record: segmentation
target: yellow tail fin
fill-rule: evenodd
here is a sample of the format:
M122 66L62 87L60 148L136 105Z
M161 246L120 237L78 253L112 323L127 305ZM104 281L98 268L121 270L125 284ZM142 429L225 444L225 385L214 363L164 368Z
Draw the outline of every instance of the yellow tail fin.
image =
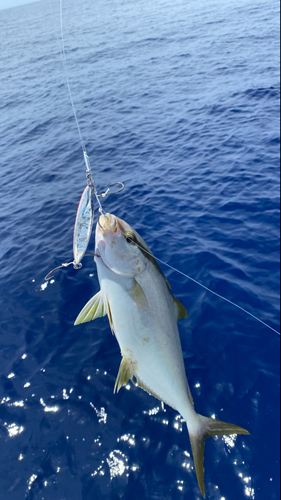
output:
M205 499L204 474L204 469L203 465L204 457L204 444L205 439L212 436L223 435L240 434L244 434L248 435L249 433L247 430L235 425L227 423L217 420L210 418L204 417L198 414L197 416L201 424L199 430L196 434L189 433L192 450L194 462L198 483L202 494Z

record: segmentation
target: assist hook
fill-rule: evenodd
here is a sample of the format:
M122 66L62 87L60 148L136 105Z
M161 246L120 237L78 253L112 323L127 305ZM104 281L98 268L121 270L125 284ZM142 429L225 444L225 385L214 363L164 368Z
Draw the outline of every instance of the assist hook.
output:
M98 195L96 195L100 198L104 198L112 194L117 194L121 192L124 188L125 187L123 183L119 181L120 182L116 182L109 184L107 189L105 192ZM111 191L110 188L115 185L119 185L120 187L120 188L114 191Z

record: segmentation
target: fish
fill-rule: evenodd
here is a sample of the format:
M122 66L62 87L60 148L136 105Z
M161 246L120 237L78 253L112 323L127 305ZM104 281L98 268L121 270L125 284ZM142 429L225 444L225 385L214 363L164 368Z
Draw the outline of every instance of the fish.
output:
M205 499L204 472L204 443L206 438L219 435L250 434L247 430L239 426L203 416L195 411L194 403L187 379L177 322L181 319L187 317L187 311L183 304L172 295L171 287L154 256L140 235L127 223L113 214L100 214L96 227L95 240L95 259L100 287L100 291L88 301L77 317L75 325L87 322L106 315L108 316L110 327L117 339L121 353L121 361L113 392L117 392L130 381L150 394L171 407L179 413L187 424L197 479L201 494Z

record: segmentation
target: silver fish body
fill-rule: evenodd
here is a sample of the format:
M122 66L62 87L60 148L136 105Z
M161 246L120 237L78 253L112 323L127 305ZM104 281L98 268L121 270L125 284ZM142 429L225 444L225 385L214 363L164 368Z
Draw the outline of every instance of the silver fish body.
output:
M246 430L237 426L202 416L196 413L186 376L177 323L179 319L188 316L184 307L172 294L170 286L149 249L138 233L125 222L111 214L101 215L96 230L95 260L97 267L100 290L85 306L77 317L75 324L85 322L107 314L111 328L119 343L122 358L114 390L118 390L130 380L180 413L187 423L193 454L198 482L202 495L205 496L203 469L204 441L208 436L227 434L249 434Z

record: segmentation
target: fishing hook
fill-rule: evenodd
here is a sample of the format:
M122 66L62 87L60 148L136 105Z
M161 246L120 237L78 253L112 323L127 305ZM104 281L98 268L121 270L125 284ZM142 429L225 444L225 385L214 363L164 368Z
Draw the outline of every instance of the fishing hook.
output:
M107 190L105 192L98 195L96 195L100 198L103 198L112 194L117 194L121 192L124 188L125 187L123 183L121 182L115 182L110 184L109 183ZM121 187L115 191L111 191L110 193L110 187L116 185L120 185Z

